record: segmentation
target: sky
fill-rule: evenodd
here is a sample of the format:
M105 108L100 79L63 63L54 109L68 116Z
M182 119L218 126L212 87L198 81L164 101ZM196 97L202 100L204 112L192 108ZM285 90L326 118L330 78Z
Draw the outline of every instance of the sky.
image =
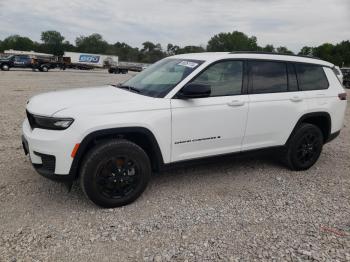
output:
M211 37L221 32L241 31L249 36L256 35L259 45L273 44L275 46L286 46L294 52L299 51L302 46L316 46L326 42L335 43L345 40L350 40L350 0L137 0L10 0L0 0L0 40L12 34L19 34L40 42L40 32L48 30L58 30L67 40L74 43L77 36L99 33L110 43L120 41L136 47L141 47L143 42L148 41L159 43L164 47L169 43L176 44L180 46L191 45L200 45L205 46Z

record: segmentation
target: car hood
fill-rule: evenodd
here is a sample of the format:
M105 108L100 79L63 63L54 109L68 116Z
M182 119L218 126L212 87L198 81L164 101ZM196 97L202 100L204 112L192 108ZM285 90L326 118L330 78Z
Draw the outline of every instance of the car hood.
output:
M67 111L83 113L96 113L107 107L110 111L112 107L113 112L123 112L131 110L142 110L143 105L147 105L148 109L152 105L152 101L157 98L148 97L112 86L103 86L99 87L81 88L40 94L33 97L28 101L27 109L30 113L38 115L49 116L60 115L60 112L65 112Z

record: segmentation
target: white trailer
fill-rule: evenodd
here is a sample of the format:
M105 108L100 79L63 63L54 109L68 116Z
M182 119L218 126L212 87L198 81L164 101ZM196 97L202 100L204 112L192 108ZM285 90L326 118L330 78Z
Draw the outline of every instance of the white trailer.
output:
M71 62L72 64L76 64L87 65L100 68L106 67L117 66L118 64L118 56L109 55L93 54L87 53L69 52L65 52L63 57L70 57Z

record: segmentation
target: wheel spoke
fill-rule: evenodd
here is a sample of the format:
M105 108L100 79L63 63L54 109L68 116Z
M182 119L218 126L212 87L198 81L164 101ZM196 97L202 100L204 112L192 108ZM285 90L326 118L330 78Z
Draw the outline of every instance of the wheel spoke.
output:
M137 186L138 180L137 178L138 174L137 170L137 166L133 160L125 156L117 156L109 159L102 164L96 178L96 182L99 186L100 193L106 197L111 198L122 198L133 192Z
M134 176L130 176L128 175L123 178L125 182L129 183L133 183L135 181L135 177Z
M106 185L108 183L107 178L102 176L98 176L97 179L97 183L100 185Z

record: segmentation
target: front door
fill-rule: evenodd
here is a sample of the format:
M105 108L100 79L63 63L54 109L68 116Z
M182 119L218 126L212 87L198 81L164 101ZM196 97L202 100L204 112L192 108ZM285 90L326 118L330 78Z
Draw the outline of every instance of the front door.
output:
M210 97L189 99L179 99L175 98L171 99L172 121L172 161L178 161L234 152L240 151L245 129L249 103L247 95L242 94L243 78L243 62L235 60L229 61L225 60L211 65L197 76L191 82L206 84L211 86L211 93Z

